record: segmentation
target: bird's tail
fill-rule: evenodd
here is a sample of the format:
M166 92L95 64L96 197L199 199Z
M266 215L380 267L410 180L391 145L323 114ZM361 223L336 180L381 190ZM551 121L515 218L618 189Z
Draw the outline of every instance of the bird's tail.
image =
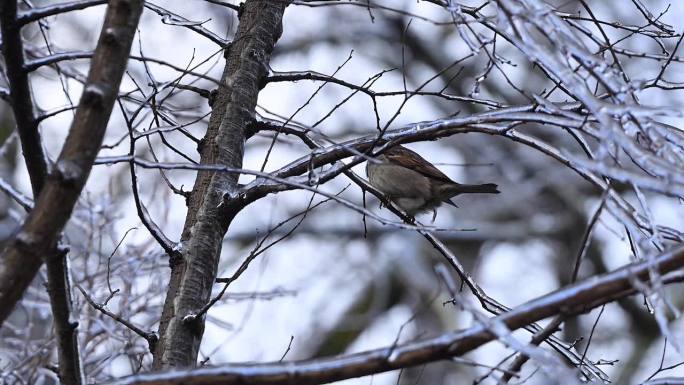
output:
M486 184L464 185L460 185L461 191L464 193L484 193L497 194L501 192L498 189L498 185L493 183L488 183Z
M483 193L496 194L500 193L496 184L492 183L485 184L458 184L448 185L444 187L448 195L454 196L465 193Z

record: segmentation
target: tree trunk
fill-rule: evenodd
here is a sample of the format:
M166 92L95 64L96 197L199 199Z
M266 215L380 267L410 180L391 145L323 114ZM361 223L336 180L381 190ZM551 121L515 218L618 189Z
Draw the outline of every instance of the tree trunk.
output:
M40 191L33 209L28 215L18 233L2 254L0 268L0 327L7 318L37 273L46 255L51 255L55 250L60 236L84 187L103 140L107 125L115 102L141 12L143 2L139 0L111 0L109 6L81 99L64 145L50 175L41 189L34 185L34 189Z
M188 210L179 248L180 256L171 258L171 277L159 329L160 340L154 353L154 369L195 366L204 327L204 317L186 317L196 313L209 301L221 252L222 242L229 225L242 206L236 205L223 205L219 207L225 193L234 192L237 187L238 173L198 172L188 204ZM282 31L282 16L289 1L277 0L247 0L239 14L240 23L233 43L226 48L226 64L209 124L200 149L202 164L216 164L240 169L243 157L246 125L253 119L259 91L265 78L272 50Z

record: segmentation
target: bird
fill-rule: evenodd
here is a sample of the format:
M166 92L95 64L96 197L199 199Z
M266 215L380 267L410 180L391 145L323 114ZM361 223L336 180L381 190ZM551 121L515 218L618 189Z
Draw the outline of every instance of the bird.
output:
M436 208L445 203L457 207L451 198L464 193L477 193L496 194L500 193L497 184L492 183L480 184L462 184L452 180L428 161L415 152L400 145L396 145L383 152L373 159L367 160L366 171L370 184L385 195L389 199L411 216L424 212L433 211L433 222L436 217Z

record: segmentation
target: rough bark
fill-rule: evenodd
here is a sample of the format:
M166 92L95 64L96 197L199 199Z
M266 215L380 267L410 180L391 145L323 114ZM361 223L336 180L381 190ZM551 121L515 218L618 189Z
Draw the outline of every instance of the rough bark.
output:
M160 339L154 355L154 369L195 366L204 327L204 317L192 317L209 301L216 274L223 239L230 223L240 209L239 205L221 205L224 194L235 191L239 175L231 173L216 173L205 171L198 173L188 204L188 209L180 246L180 257L171 256L171 277L160 324L159 333ZM289 1L277 0L252 0L246 2L240 15L240 23L233 43L226 48L226 64L210 121L200 149L201 164L215 164L238 168L242 166L246 126L253 118L259 91L265 78L272 50L282 31L282 16Z
M26 165L31 183L34 198L39 195L45 183L47 171L47 164L43 150L38 124L35 118L28 75L30 71L25 64L21 28L25 23L17 11L17 1L7 1L0 4L0 17L4 44L3 54L7 65L6 74L10 82L9 95ZM77 336L78 323L73 320L70 283L66 251L52 249L45 255L48 269L48 290L54 323L59 363L59 378L64 385L79 385L83 383L83 375Z
M67 256L67 250L53 250L46 261L47 273L47 289L49 294L57 345L59 367L58 372L61 383L65 385L79 385L85 383L78 340L78 318L73 314L73 309L70 273Z
M24 50L20 32L21 26L17 19L17 2L12 0L0 1L0 23L2 35L2 48L10 89L11 105L22 147L22 151L30 178L34 196L37 197L45 181L47 170L45 158L38 128L33 111L33 105L27 73L24 68Z
M142 0L111 0L81 99L67 138L52 173L48 176L33 209L28 215L16 237L9 243L2 256L0 267L0 326L8 316L42 265L44 256L49 255L56 249L59 237L87 180L94 161L101 145L126 64L133 38L142 9Z

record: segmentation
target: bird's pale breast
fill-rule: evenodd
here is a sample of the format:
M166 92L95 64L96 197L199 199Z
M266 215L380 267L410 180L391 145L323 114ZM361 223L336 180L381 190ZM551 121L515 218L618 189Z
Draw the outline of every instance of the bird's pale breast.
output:
M417 172L404 167L386 163L378 164L368 163L367 171L370 183L391 198L403 198L401 206L413 206L417 207L422 206L430 195L430 184L428 178ZM408 202L413 199L417 202Z

